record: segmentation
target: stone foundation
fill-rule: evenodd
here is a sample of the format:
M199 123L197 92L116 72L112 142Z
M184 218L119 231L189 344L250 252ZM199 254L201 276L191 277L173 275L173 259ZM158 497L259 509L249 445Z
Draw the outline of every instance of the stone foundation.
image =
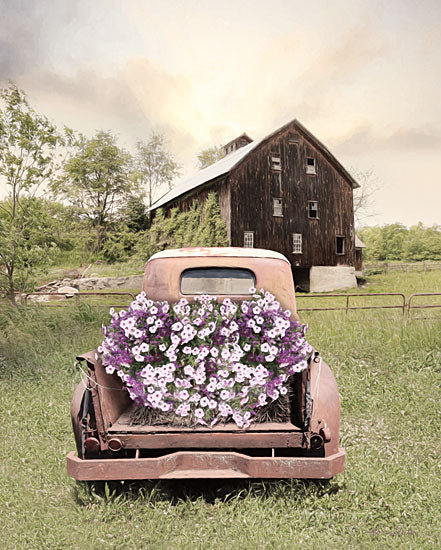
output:
M310 268L310 277L309 292L330 292L336 290L341 290L356 287L357 283L354 267L346 266L314 266Z

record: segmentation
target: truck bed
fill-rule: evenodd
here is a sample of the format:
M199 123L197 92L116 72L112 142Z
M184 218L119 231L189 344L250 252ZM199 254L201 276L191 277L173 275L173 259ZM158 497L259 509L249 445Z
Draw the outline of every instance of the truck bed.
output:
M212 433L251 432L255 433L268 432L284 432L301 431L301 428L296 426L290 422L279 423L275 422L259 423L255 423L245 430L239 428L236 424L232 422L224 424L219 423L212 428L200 425L192 427L186 427L163 425L130 425L130 419L136 407L136 404L130 404L113 424L107 429L108 433L156 434L187 433Z

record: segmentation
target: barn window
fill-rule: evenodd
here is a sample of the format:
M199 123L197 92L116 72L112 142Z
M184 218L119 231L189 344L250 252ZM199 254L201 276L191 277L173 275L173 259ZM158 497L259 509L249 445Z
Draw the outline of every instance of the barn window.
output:
M306 173L309 174L316 174L316 159L311 157L310 157L305 160L307 160L306 165Z
M273 201L273 216L282 217L283 217L282 204L282 199L278 198L274 198Z
M318 218L318 201L308 201L308 217L311 218Z
M249 231L245 231L244 234L244 247L247 248L253 248L254 246L254 232Z
M271 169L275 171L281 171L281 159L280 155L276 153L272 153L270 156L271 164Z
M297 233L293 233L293 253L296 254L302 254L302 234Z
M344 247L344 236L336 236L336 254L342 255L345 254Z

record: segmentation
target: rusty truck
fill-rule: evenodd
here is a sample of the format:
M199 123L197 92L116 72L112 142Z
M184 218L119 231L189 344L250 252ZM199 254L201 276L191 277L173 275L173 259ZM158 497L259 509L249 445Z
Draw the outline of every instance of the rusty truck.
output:
M345 466L345 450L339 446L340 402L336 381L331 370L313 348L306 369L290 377L289 417L282 422L255 422L245 430L230 421L213 426L134 425L130 420L134 405L118 376L106 373L99 354L93 351L77 356L84 370L84 377L75 390L70 408L77 451L67 454L67 473L78 481L207 478L295 478L328 479L343 471ZM235 303L248 299L250 286L266 289L273 294L284 308L289 309L297 321L294 284L290 263L282 254L267 250L228 247L224 248L189 248L162 251L152 256L146 265L142 289L150 299L175 303L184 297L190 301L200 294L216 295L220 300L228 296Z

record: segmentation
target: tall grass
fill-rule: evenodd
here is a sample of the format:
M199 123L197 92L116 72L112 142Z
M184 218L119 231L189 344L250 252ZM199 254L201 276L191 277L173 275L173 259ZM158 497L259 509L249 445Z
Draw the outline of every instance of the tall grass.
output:
M441 322L437 320L408 322L389 312L371 315L324 312L303 315L311 327L307 336L335 372L342 399L342 441L348 453L347 471L327 483L298 481L184 482L151 482L98 484L91 488L66 477L65 454L74 447L69 412L71 393L80 376L72 367L75 354L95 347L100 339L100 327L104 312L84 304L60 310L41 307L14 310L4 309L0 312L0 406L2 433L0 448L0 508L2 512L2 547L7 549L98 548L271 548L436 548L441 546L439 469L441 452L440 406L441 400Z

